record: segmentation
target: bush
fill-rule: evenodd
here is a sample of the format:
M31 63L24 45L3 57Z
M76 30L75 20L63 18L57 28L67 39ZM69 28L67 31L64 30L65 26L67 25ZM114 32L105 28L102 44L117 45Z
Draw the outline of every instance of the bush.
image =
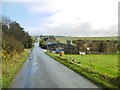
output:
M41 40L40 39L39 44L40 47L45 49L46 47L46 46L43 40Z

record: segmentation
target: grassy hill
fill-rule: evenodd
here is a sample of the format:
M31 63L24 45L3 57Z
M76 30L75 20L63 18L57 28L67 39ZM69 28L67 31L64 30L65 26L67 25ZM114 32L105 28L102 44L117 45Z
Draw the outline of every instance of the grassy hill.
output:
M77 37L63 36L55 36L56 40L62 43L66 43L66 40L76 40L81 39L82 40L86 39L87 40L118 40L118 37L117 36L107 37Z

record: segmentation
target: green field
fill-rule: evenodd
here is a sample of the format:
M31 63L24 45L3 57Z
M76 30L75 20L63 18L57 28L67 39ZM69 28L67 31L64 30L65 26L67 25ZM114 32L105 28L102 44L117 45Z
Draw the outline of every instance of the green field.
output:
M118 75L118 55L82 55L84 56L78 55L64 55L64 57L68 57L81 62L81 66L82 65L86 67L91 67L91 64L93 68L101 73L103 73L108 76L111 77L117 77Z
M66 45L66 41L69 40L79 40L77 39L85 40L83 39L90 40L118 40L118 37L117 36L111 37L77 37L63 36L55 36L56 40L62 43L65 43Z
M55 54L48 52L47 53L47 54L61 63L72 69L78 73L79 73L95 83L99 85L104 88L114 88L118 87L118 78L120 78L118 75L118 55L91 55L93 54L85 55L72 55L66 54L68 55L59 56L59 54Z

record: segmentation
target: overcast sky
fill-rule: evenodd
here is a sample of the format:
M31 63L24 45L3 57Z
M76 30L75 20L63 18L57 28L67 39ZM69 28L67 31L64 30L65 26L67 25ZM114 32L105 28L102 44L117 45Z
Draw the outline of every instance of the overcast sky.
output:
M117 36L118 34L118 1L120 0L2 0L2 15L7 16L12 20L14 20L18 22L23 28L24 26L24 30L29 32L32 35L39 35L43 34L52 35L60 35L79 36Z

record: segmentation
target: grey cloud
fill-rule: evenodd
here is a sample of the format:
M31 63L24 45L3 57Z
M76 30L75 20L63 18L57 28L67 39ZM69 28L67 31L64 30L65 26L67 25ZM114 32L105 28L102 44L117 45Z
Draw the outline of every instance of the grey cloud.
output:
M117 36L118 34L118 25L115 25L111 26L107 29L102 29L98 30L93 34L100 34L98 35L105 36ZM101 35L101 34L102 34L103 35Z
M118 34L118 26L116 25L114 25L110 27L107 29L103 29L95 30L93 29L91 24L87 23L84 23L76 26L76 27L73 25L71 25L64 23L62 24L61 24L53 28L51 27L47 27L47 26L43 29L37 29L33 31L35 31L34 34L38 34L38 35L42 34L53 35L60 35L75 36L79 36L77 35L82 36L117 36Z
M76 34L78 34L83 35L83 36L87 34L91 34L93 31L92 32L92 28L91 24L87 23L83 23L83 24L77 26L75 30Z
M49 27L44 28L44 30L42 32L46 34L50 34L61 35L72 35L71 32L72 34L74 30L72 26L68 24L64 24L66 23L62 24L61 24L53 28L49 28Z

